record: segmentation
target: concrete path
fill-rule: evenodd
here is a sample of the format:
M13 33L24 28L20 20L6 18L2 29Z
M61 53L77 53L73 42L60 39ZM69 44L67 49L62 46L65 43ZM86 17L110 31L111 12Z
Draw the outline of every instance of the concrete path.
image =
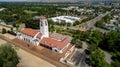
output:
M103 51L105 55L106 62L110 64L112 61L111 56L112 58L112 55L105 51Z

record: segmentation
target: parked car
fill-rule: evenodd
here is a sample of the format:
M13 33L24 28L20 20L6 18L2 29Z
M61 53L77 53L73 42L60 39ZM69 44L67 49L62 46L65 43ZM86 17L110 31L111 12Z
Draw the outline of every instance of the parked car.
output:
M14 32L9 30L6 32L15 36L18 35Z
M84 51L88 56L90 53L91 52L87 49L85 49Z
M86 64L91 65L90 59L88 58L86 58L85 61Z

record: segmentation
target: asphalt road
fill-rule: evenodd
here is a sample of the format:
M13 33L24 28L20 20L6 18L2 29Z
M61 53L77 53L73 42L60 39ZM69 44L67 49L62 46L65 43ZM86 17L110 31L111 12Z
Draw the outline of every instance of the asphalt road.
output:
M89 28L94 27L95 23L100 20L103 18L101 17L103 17L110 13L111 12L107 12L103 14L101 14L95 18L89 21L82 24L83 25L88 29L91 29Z
M101 14L95 18L89 21L82 24L84 26L88 29L87 30L91 28L93 28L95 30L99 30L99 31L104 33L107 32L108 32L108 31L94 26L96 22L100 20L105 16L111 12L107 12L103 14Z

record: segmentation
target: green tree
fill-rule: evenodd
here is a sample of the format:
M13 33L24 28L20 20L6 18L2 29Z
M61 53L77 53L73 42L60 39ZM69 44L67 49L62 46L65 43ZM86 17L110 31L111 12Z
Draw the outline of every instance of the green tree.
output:
M120 51L119 46L120 48L120 32L118 31L110 31L109 33L105 34L104 33L104 37L103 42L102 40L99 46L104 49L108 51L115 52L116 51Z
M72 44L79 48L82 48L82 42L79 40L81 39L73 38L71 42Z
M77 21L73 23L73 26L79 25L81 22L79 21Z
M116 51L117 52L114 52L112 57L114 61L119 61L120 63L120 52Z
M117 61L115 61L111 63L111 67L120 67L120 62L116 60Z
M65 21L61 21L60 25L63 26L67 25L66 24L66 22Z
M6 33L6 29L4 28L2 28L2 34L5 34Z
M11 27L10 30L13 31L13 27Z
M16 23L15 23L11 26L16 27Z
M15 18L9 15L3 15L2 18L5 22L11 22L15 20Z
M91 53L97 49L97 45L95 44L90 44L89 43L88 48L90 52Z
M16 24L16 30L19 31L19 24Z
M71 23L66 23L68 28L70 25L71 27Z
M87 31L82 31L80 35L80 39L83 41L87 41L89 38L91 32L89 30Z
M90 44L91 43L97 44L98 47L98 44L102 41L103 37L103 35L100 31L96 30L94 31L93 32L89 39L90 40Z
M13 47L7 44L4 44L0 46L0 67L16 67L16 66L19 62L19 56L18 58L16 51L12 48Z
M100 48L97 49L91 53L89 57L90 57L90 62L91 60L92 67L104 67L102 66L106 64L105 57L104 53L102 52Z
M55 22L49 19L48 20L49 27L50 25L54 25L55 23Z
M95 26L101 28L108 30L108 29L104 27L103 23L105 22L105 23L109 21L109 20L113 17L109 14L105 16L100 20L96 22Z
M54 25L50 25L49 28L49 29L51 32L55 31Z

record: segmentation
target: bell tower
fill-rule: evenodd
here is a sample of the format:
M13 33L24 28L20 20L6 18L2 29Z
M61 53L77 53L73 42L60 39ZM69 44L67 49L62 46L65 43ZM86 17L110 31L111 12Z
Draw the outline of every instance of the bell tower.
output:
M49 37L48 24L48 22L45 16L40 16L40 31L44 37Z

